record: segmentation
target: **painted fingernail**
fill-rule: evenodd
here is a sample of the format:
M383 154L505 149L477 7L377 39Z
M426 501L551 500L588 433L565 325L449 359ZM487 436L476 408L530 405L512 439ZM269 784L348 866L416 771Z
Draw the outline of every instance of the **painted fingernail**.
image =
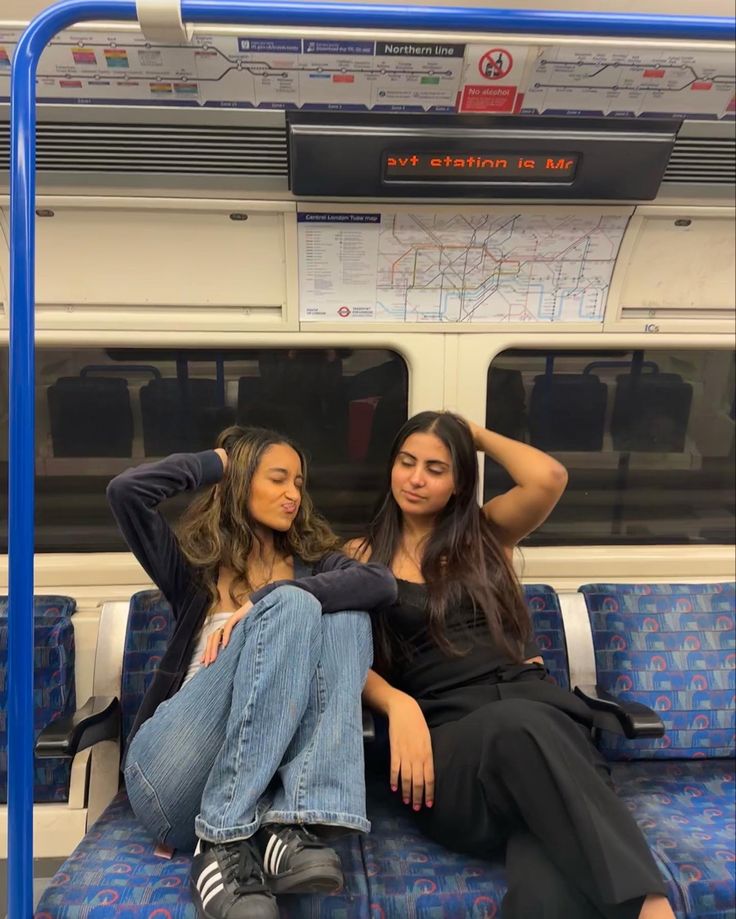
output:
M406 805L410 804L409 803L409 799L407 798L403 798L403 803Z
M428 801L427 800L426 805L428 808L432 808L433 806L433 801Z
M393 792L397 792L398 790L398 786L394 785L391 785L391 791Z
M417 812L420 810L420 805L416 804L413 805L413 809L416 813Z

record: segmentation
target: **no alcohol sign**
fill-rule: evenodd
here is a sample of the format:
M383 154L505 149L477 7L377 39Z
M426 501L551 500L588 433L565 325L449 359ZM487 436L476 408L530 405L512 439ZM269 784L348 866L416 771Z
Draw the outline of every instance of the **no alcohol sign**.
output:
M490 80L500 80L507 76L511 71L513 64L513 58L508 50L500 48L493 48L481 56L479 63L479 70L483 78Z
M463 77L463 85L460 97L460 112L480 112L512 114L520 108L523 101L523 92L519 88L527 63L530 51L529 46L513 44L510 48L483 44L475 44L467 47Z

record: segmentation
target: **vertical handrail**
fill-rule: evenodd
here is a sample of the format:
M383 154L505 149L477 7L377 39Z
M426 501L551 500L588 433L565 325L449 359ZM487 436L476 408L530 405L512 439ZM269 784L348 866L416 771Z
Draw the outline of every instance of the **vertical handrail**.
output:
M35 132L36 120L35 81L38 62L46 45L59 31L78 22L94 20L136 21L136 0L62 0L37 16L22 34L14 55L11 74L11 211L9 403L9 524L8 783L8 919L29 919L32 913L33 681L34 413ZM520 33L733 41L734 20L716 17L607 13L372 5L363 3L349 4L311 0L181 0L182 19L188 23L323 27Z
M47 44L60 30L82 19L136 20L135 2L90 2L86 0L68 0L41 13L22 34L14 55L11 73L10 295L9 398L8 643L8 689L7 712L8 746L8 919L30 919L33 909L33 649L33 620L35 369L34 338L35 208L35 136L36 120L35 83L38 60Z

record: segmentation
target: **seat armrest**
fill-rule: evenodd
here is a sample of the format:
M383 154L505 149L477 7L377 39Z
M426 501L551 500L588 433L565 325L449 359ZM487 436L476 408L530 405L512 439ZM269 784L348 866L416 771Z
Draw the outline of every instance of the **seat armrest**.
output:
M50 758L54 757L73 758L78 752L104 740L119 738L121 721L120 704L116 697L93 696L70 716L60 716L44 728L39 735L35 745L35 753L38 758Z
M653 710L638 702L620 700L597 685L575 686L574 693L586 703L592 710L613 717L624 735L629 739L660 737L664 735L664 725L661 719ZM595 725L604 730L609 729L602 721Z
M363 706L362 713L362 720L363 738L364 742L370 742L375 740L376 733L375 726L375 720L372 712Z

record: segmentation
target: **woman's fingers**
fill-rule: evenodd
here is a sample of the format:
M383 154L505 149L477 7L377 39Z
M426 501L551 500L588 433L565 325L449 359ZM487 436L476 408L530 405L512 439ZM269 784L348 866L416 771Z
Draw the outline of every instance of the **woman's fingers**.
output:
M215 661L219 650L219 646L222 639L222 629L219 629L210 635L207 641L205 651L201 662L206 666Z
M390 786L392 791L397 791L398 789L400 769L400 759L392 753L390 767Z
M239 620L237 617L239 613L236 613L226 621L222 631L222 644L223 648L226 647L229 642L232 630Z
M412 791L412 770L410 762L401 761L401 776L402 798L404 804L409 804L411 799Z
M422 764L418 764L413 768L412 791L412 806L415 811L419 811L422 807L424 795L424 789L425 785Z
M433 762L431 760L427 763L425 763L424 772L424 790L425 802L427 807L432 807L434 802L435 786L435 779L433 766Z
M222 642L223 649L228 645L232 631L235 626L240 621L248 614L253 607L253 605L249 599L227 621L223 629Z

